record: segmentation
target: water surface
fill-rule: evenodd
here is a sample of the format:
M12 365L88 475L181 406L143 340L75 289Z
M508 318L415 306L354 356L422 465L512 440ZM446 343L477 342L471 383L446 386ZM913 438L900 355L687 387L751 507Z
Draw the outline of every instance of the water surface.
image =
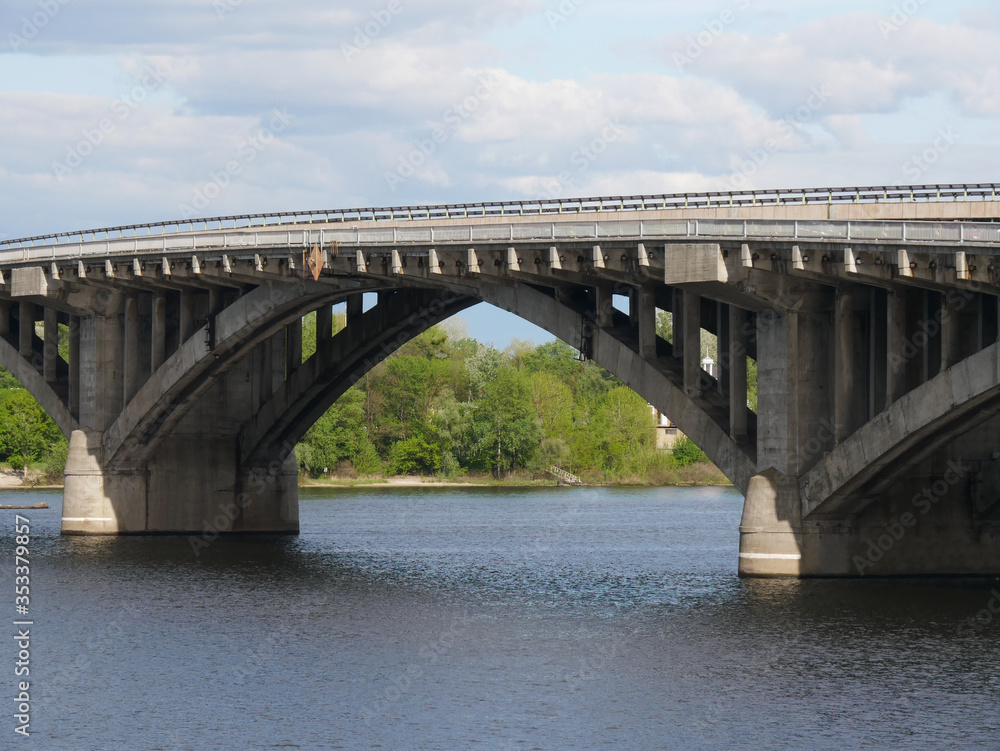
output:
M53 510L27 512L33 526L32 739L15 736L8 718L0 748L61 749L697 749L1000 748L1000 621L970 627L965 621L986 607L1000 582L979 580L745 581L735 576L741 496L724 489L369 489L303 490L299 538L219 540L196 555L186 538L71 538L58 535L60 495L44 491L1 494L0 503L51 503ZM5 674L4 695L13 695L15 648L8 644ZM0 571L10 593L14 574L8 543ZM3 539L11 543L14 512L2 511Z

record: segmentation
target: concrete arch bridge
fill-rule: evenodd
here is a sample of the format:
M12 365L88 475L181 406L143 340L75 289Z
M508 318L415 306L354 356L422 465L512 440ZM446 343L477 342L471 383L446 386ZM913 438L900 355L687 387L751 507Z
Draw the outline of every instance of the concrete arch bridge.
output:
M319 416L358 378L412 337L472 304L488 301L544 328L621 378L696 441L745 496L738 566L744 576L1000 574L1000 203L991 184L696 194L254 215L59 234L0 242L0 361L28 388L70 439L62 528L67 534L292 533L299 531L294 445ZM700 332L718 335L721 367L716 379L700 368ZM302 364L302 317L317 313L317 352ZM747 357L758 362L758 409L747 407ZM657 309L674 313L674 341L659 339L655 327ZM347 327L334 336L331 306L346 302ZM70 326L69 358L58 354L59 324Z

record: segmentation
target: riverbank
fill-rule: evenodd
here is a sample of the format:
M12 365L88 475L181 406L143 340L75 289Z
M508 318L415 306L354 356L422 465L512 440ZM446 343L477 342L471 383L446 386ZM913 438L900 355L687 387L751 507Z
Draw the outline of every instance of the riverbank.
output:
M299 488L358 487L376 486L393 487L552 487L559 484L555 478L540 479L527 475L499 479L487 476L466 476L444 480L436 477L407 476L403 477L335 477L320 479L300 478ZM648 487L665 486L688 487L730 487L731 483L713 464L699 463L671 471L667 476L657 478L639 477L625 478L617 482L589 481L584 477L586 487Z
M399 476L390 478L378 477L333 477L325 479L300 478L299 488L363 487L376 486L405 488L424 487L553 487L559 483L556 479L525 476L497 479L490 476L467 476L449 479L441 479L436 477ZM714 465L701 463L674 470L666 477L653 479L640 477L628 478L618 482L591 481L584 484L593 487L642 487L665 486L688 487L726 487L732 485ZM30 470L28 482L23 481L21 472L8 469L0 469L0 490L33 489L60 489L63 485L46 483L42 474Z

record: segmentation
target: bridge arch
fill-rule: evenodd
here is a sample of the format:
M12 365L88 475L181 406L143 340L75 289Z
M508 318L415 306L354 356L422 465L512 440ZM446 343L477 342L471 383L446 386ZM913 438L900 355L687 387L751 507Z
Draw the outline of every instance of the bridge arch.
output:
M351 385L405 343L437 323L480 301L491 303L548 331L571 346L579 346L584 330L597 328L587 313L528 285L513 286L484 283L479 285L475 297L459 294L449 289L421 289L395 292L385 311L375 307L353 327L349 325L290 377L287 387L273 395L241 432L244 462L255 466L274 456L284 461L307 431ZM609 331L599 330L595 333L594 360L663 412L708 455L741 492L745 492L754 469L748 454L701 406L670 379L654 357L651 362Z

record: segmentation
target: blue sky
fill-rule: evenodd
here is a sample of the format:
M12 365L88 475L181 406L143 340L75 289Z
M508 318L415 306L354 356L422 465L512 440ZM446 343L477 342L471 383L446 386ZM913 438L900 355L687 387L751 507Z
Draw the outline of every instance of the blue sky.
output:
M7 238L64 230L176 218L195 206L194 199L234 161L239 165L214 200L196 208L203 215L419 203L750 188L997 181L1000 171L1000 15L994 2L829 2L742 0L694 3L657 0L502 0L481 4L450 0L305 0L292 4L275 0L6 0L0 43L0 236ZM472 335L503 345L512 337L540 341L548 335L496 311L478 309L466 314Z

